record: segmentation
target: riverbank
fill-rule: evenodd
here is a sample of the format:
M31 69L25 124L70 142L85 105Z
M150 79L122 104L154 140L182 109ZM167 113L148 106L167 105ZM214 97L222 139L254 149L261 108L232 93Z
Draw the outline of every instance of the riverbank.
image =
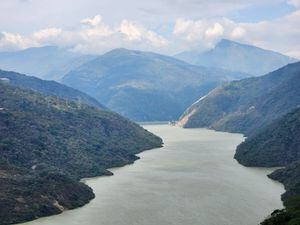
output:
M235 148L244 138L239 134L232 134L203 129L193 129L189 130L167 125L147 125L143 128L162 137L165 143L163 149L142 152L137 156L142 158L135 163L121 168L111 169L115 176L93 178L85 181L94 191L96 198L84 207L65 212L60 215L38 219L25 225L92 225L96 224L115 225L145 225L162 224L187 225L202 224L211 225L215 224L246 225L258 224L267 215L271 213L274 207L283 207L279 196L284 190L282 185L265 177L273 170L260 168L246 168L238 164L233 158Z

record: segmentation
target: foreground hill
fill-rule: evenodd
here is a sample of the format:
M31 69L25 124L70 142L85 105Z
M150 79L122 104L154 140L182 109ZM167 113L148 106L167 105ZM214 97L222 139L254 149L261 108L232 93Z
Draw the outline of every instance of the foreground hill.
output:
M61 48L54 46L45 46L47 47L29 48L21 51L9 52L0 52L0 68L6 70L19 72L20 73L33 75L43 79L52 80L60 80L64 74L68 72L72 69L77 67L93 58L93 56L85 55L80 55L82 54L72 52L65 48Z
M90 188L79 182L79 178L111 174L106 168L125 165L137 159L135 154L147 149L158 147L162 145L161 139L126 119L114 113L74 102L67 102L58 98L50 96L46 97L36 92L20 89L0 82L0 194L0 224L9 224L33 219L42 216L50 215L80 206L88 202L94 196Z
M218 130L243 133L249 136L256 132L273 121L296 108L300 105L300 62L298 63L290 64L280 69L261 77L250 78L231 82L215 89L206 96L195 103L182 115L179 124L185 127L209 127Z
M284 184L286 191L282 196L283 202L284 200L285 209L281 210L275 210L272 214L272 216L263 222L262 225L290 225L299 224L300 218L300 136L300 107L263 129L263 130L253 137L246 139L246 141L239 145L236 152L235 157L240 163L246 166L260 166L264 167L281 166L285 166L285 168L279 169L269 175L269 177Z
M50 81L42 80L38 78L32 76L28 76L21 74L13 72L0 70L0 82L7 83L14 86L38 92L46 96L55 96L67 100L71 101L75 101L79 103L86 104L102 109L106 108L101 105L98 101L84 93L54 81Z
M262 75L275 70L289 63L295 62L299 60L281 54L279 53L263 49L257 47L223 39L212 49L208 51L203 53L195 52L184 52L175 56L180 59L193 64L198 65L209 67L220 68L225 69L231 71L239 71L255 75Z
M300 107L294 111L286 115L282 118L274 122L265 128L261 130L258 134L250 138L246 139L246 141L239 145L236 152L235 157L240 163L246 166L271 167L287 166L288 165L299 160L300 160Z
M285 209L277 210L276 210L271 214L272 215L260 224L262 225L296 225L300 224L300 195L296 195L296 196L291 197L287 200L284 203Z
M178 118L185 108L198 98L223 82L235 79L239 79L249 75L238 73L234 73L225 71L194 66L174 58L149 52L135 51L124 49L117 49L100 56L68 73L63 79L63 83L82 91L94 97L109 108L127 117L136 121L174 120Z

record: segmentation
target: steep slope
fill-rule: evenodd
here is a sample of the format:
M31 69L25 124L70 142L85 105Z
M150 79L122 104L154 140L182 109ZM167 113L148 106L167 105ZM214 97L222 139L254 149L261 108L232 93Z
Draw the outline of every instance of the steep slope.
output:
M131 119L138 121L170 120L177 119L184 109L199 97L205 94L213 88L226 81L240 78L248 75L220 70L194 66L170 57L149 52L133 51L125 49L116 49L101 56L81 66L67 74L63 79L63 83L80 90L94 97L109 108Z
M48 46L44 47L36 48L31 48L20 51L12 52L0 52L0 68L4 70L14 71L25 74L33 75L43 79L52 80L60 80L62 76L68 72L72 69L92 59L95 56L83 55L72 52L65 48L61 48L54 46Z
M284 209L274 211L271 216L261 223L263 225L290 225L299 224L300 218L300 107L294 111L286 115L282 118L268 126L255 136L248 139L238 147L235 157L241 164L248 166L262 166L266 167L275 166L287 166L284 168L279 169L268 175L271 178L284 184L286 192L281 196L285 206Z
M91 189L79 182L79 178L111 174L106 168L125 165L132 162L138 158L135 154L147 149L158 147L162 145L161 139L126 119L112 112L97 109L83 104L79 105L75 102L67 102L56 97L44 96L36 92L20 89L10 85L0 83L0 207L0 224L9 224L29 220L37 217L59 213L66 209L74 208L85 204L94 196Z
M269 124L273 121L296 108L300 105L300 63L294 63L286 66L278 70L261 77L250 78L239 81L234 81L224 85L215 89L206 96L195 103L182 115L179 124L187 128L192 127L209 127L218 130L243 133L247 135L252 135L260 129Z
M255 75L262 75L275 70L289 63L295 62L299 60L271 51L259 48L254 46L243 44L229 40L223 39L212 49L208 51L203 53L195 52L184 52L176 55L177 58L196 65L200 65L208 67L220 68L225 69L231 71L238 71Z
M261 223L259 224L264 225L296 225L300 224L300 195L296 195L296 196L291 197L285 201L284 200L285 209L277 210L274 211L271 215L271 216Z
M285 209L273 211L272 215L260 224L265 225L288 225L299 224L300 218L300 167L300 108L298 108L272 123L264 128L254 136L248 138L238 146L234 157L240 163L246 166L267 167L286 167L277 170L268 176L272 179L276 180L284 184L286 191L282 196L282 200L284 201Z
M258 134L248 139L237 147L235 158L242 164L246 166L261 166L268 167L285 166L297 161L300 160L300 108L286 115L282 118L274 122L265 128L261 130Z
M290 198L300 194L300 108L298 108L279 119L266 127L254 136L247 139L237 147L235 158L240 163L246 166L269 167L273 167L286 166L286 168L279 169L269 175L269 177L284 184L286 191L281 198L287 202Z
M0 81L23 89L26 89L38 92L46 96L54 96L71 101L75 101L81 104L87 104L99 108L104 109L105 107L101 105L98 101L86 94L77 90L64 85L54 81L50 81L42 80L38 78L17 73L13 72L6 71L0 70Z
M8 83L10 85L38 92L46 96L54 96L71 101L75 101L80 104L86 104L102 109L106 108L101 105L98 101L84 93L54 81L50 81L42 80L38 78L32 76L28 76L12 72L0 70L0 82Z

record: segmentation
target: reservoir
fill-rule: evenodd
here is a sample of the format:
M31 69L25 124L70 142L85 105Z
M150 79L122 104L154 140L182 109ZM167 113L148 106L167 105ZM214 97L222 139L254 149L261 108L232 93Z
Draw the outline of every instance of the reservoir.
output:
M174 126L162 124L151 124L143 127L164 139L164 148L149 150L138 155L142 158L133 164L124 167L111 169L115 176L108 177L101 177L84 180L88 185L93 188L96 198L82 208L67 211L59 215L43 218L25 224L27 225L256 225L260 222L275 209L283 207L279 197L284 191L284 187L279 183L271 180L265 176L273 171L272 169L258 168L247 168L237 163L233 158L236 146L244 140L243 135L212 131L207 129L184 129Z

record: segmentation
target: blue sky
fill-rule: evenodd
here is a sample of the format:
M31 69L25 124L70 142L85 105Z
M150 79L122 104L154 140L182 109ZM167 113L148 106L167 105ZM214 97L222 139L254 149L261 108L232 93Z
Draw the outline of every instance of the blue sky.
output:
M155 0L149 1L135 0L8 0L1 0L0 11L0 50L9 51L47 45L72 46L73 50L88 53L102 53L113 48L122 47L156 51L167 54L174 54L181 51L192 49L197 49L201 51L211 48L222 38L226 38L255 45L300 58L300 0L259 0L245 1L229 0L225 1L217 0Z
M289 5L287 1L274 1L274 3L268 3L268 2L260 4L254 4L241 10L234 12L230 15L229 14L229 18L238 22L257 22L267 20L273 20L282 17L291 13L296 10L294 6L290 4Z

